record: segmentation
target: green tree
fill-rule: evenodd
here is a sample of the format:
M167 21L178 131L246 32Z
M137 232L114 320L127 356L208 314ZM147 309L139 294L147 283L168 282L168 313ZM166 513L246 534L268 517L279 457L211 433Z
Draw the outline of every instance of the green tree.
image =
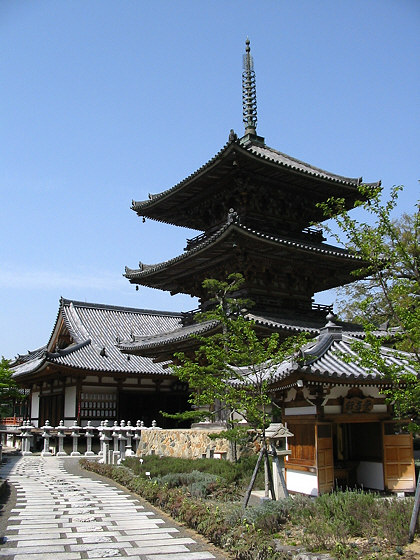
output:
M188 355L182 352L175 354L175 364L172 372L182 381L187 382L191 391L190 402L194 410L170 416L182 419L198 418L224 422L227 428L214 436L227 438L231 443L232 455L236 461L236 443L245 441L250 429L260 441L260 453L244 504L246 506L260 464L263 457L272 493L274 494L265 436L265 431L273 417L273 406L270 388L277 364L296 352L308 340L306 335L291 337L282 342L277 333L264 337L258 336L254 322L246 318L244 306L250 306L251 302L238 297L244 278L239 274L230 274L225 282L210 278L203 282L203 287L207 290L212 309L198 316L198 321L214 321L220 327L217 333L210 336L196 336L197 346L194 352ZM242 419L246 422L245 428Z
M249 301L235 297L244 280L240 274L231 274L225 282L209 278L202 283L213 303L213 309L199 315L199 321L215 321L220 324L220 331L210 336L196 336L198 346L192 355L181 352L175 354L176 363L173 367L173 373L182 381L187 382L191 391L190 402L196 410L180 417L198 417L225 421L230 429L235 431L241 418L245 419L249 426L263 435L272 418L272 404L269 389L275 365L295 352L306 340L305 336L290 337L280 344L278 333L274 333L264 338L259 337L256 331L254 322L244 316L243 305L249 305Z
M398 195L403 187L393 187L389 201L384 202L381 188L363 185L359 187L360 198L355 205L364 210L367 218L364 222L352 217L352 212L346 211L343 199L332 198L321 205L327 218L333 218L339 229L338 234L329 229L333 236L360 259L360 267L355 273L355 278L363 279L344 289L348 303L341 303L340 310L345 319L355 320L362 323L366 332L365 340L370 346L358 341L354 346L364 367L377 369L393 382L393 388L386 392L393 403L397 418L408 418L410 431L418 431L420 427L420 388L419 384L420 366L420 218L419 206L413 215L405 214L398 219L392 217L397 207ZM406 366L388 366L380 350L381 345L388 345L411 354L401 352L400 356ZM384 336L378 339L377 330L381 322Z
M0 416L7 416L11 414L13 410L13 402L20 401L24 398L16 383L12 377L12 372L9 366L11 361L2 357L0 363Z

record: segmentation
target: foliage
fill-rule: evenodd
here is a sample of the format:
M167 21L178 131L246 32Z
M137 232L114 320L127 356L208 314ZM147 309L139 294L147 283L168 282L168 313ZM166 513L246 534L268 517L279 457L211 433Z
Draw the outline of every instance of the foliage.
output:
M0 364L0 404L4 407L9 407L13 401L18 401L23 400L24 396L18 387L16 383L12 377L12 372L9 367L10 361L2 357ZM3 416L8 414L3 411L2 412Z
M173 473L160 477L152 479L160 484L165 485L169 488L180 487L184 487L191 496L204 498L217 492L220 496L220 491L222 486L226 487L226 483L219 477L215 475L195 470L189 473Z
M304 336L291 337L281 344L277 333L262 339L256 333L255 324L244 316L243 306L251 303L238 297L244 278L239 274L230 274L226 281L208 279L203 282L213 306L211 310L200 314L199 321L217 321L220 325L220 331L210 336L196 336L198 346L193 355L180 352L175 355L177 364L173 366L173 372L182 382L187 382L191 391L190 401L194 409L200 411L205 410L205 416L214 420L223 420L227 422L229 430L235 430L222 435L235 439L236 434L242 436L238 429L238 418L243 417L251 427L263 433L271 420L271 397L268 390L274 371L273 366L292 354L307 340Z
M109 477L163 510L177 520L198 532L238 560L282 560L289 557L286 552L276 550L276 541L286 545L304 545L308 551L329 551L338 560L392 560L407 542L408 536L407 528L413 505L413 498L385 498L375 494L348 491L322 495L315 499L299 495L276 502L268 501L244 510L239 502L227 503L187 496L182 488L174 487L136 475L128 468L100 464L85 459L80 462L85 468ZM177 479L182 483L182 475Z
M127 466L136 474L143 475L146 471L151 473L153 477L163 477L169 474L184 473L190 473L194 471L198 471L211 474L225 481L227 485L243 488L249 480L255 466L257 457L241 457L238 462L234 463L228 461L217 459L187 459L171 457L161 457L154 455L142 456L143 463L140 463L138 457L126 457L124 464ZM263 487L263 472L257 480L257 487Z
M420 427L420 305L420 208L412 215L404 215L395 220L392 215L397 206L398 195L403 187L393 187L388 202L383 202L381 189L377 186L363 185L359 187L360 199L355 205L364 210L370 220L365 222L353 218L345 208L345 199L332 198L320 205L326 217L333 218L339 227L339 234L330 232L360 259L360 267L355 273L355 277L363 279L345 289L347 304L340 306L345 318L362 322L366 333L365 341L369 344L355 343L354 348L359 355L363 366L381 371L395 386L387 392L390 401L394 402L395 415L400 418L409 418L411 431L418 431ZM389 366L380 347L387 344L412 355L401 354L401 360L410 367ZM383 335L379 341L377 335L378 323L382 323Z

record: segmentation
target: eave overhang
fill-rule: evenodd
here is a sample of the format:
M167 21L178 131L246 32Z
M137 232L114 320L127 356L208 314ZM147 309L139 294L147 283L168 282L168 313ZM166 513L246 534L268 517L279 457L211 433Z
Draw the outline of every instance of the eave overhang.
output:
M266 253L271 260L280 259L293 255L298 262L303 272L312 261L318 266L321 262L334 267L337 276L333 279L322 278L322 289L315 289L314 292L355 280L350 275L351 271L361 268L364 263L360 257L343 249L320 243L308 243L300 240L283 237L276 237L253 230L234 220L230 220L215 233L175 258L153 265L147 265L142 263L140 269L131 269L126 266L124 276L132 283L175 292L182 292L182 284L185 278L192 276L200 276L200 270L204 271L221 262L232 261L235 256L235 249L239 247L250 252L254 251L260 256Z
M287 191L291 188L315 201L322 201L332 196L345 198L347 209L353 208L354 203L360 196L358 188L363 182L361 178L350 178L331 173L311 165L266 146L251 143L244 147L239 140L231 140L217 154L195 172L173 187L158 194L150 194L147 201L133 201L132 208L138 215L162 222L203 231L208 227L208 223L192 212L180 212L180 209L196 208L198 201L211 197L217 197L217 192L226 187L224 180L240 172L268 180L278 189ZM371 185L380 185L379 181Z

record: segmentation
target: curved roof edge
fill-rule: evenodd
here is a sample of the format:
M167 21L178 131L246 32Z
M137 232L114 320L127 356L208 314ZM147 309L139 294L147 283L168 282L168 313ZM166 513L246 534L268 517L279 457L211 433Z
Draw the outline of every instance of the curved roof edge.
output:
M156 194L149 194L149 199L141 201L132 201L131 209L140 214L142 209L146 209L152 206L158 201L182 189L201 174L209 169L215 164L229 153L233 149L238 150L245 155L251 154L254 157L300 174L355 188L363 184L363 177L354 178L342 176L312 165L274 149L264 145L250 143L244 146L238 138L232 138L212 158L184 179L170 188ZM381 180L375 182L366 184L373 186L381 186Z
M187 259L196 253L217 242L222 236L227 235L230 230L235 228L241 232L280 245L292 247L306 251L324 254L335 257L339 257L351 260L362 260L360 257L344 249L328 245L308 243L292 238L279 237L259 232L240 224L239 218L236 219L228 218L228 221L222 225L220 229L189 250L171 259L153 265L149 265L142 263L140 269L132 269L126 266L124 276L131 281L137 278L146 276L168 267L180 261Z

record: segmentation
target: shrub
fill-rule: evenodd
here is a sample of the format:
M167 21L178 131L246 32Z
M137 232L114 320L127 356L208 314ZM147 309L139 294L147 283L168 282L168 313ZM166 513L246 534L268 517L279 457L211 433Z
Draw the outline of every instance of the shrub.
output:
M260 505L246 509L243 515L243 522L254 525L252 526L266 534L273 534L278 532L287 521L289 517L290 508L294 505L292 499L285 499L279 501L265 500Z
M407 543L409 522L413 506L413 499L382 498L377 495L360 492L338 492L313 498L298 495L278 502L266 501L257 506L249 507L244 511L241 502L221 502L213 499L224 483L219 477L205 472L196 472L166 474L159 479L151 480L135 474L127 467L118 467L82 460L82 466L111 478L165 511L174 518L199 532L216 545L222 547L237 560L282 560L287 557L286 553L274 550L273 536L280 532L289 537L291 533L310 551L331 551L338 560L355 560L361 558L372 560L396 560L395 551ZM203 487L206 493L206 499L195 497L203 493Z
M225 480L227 484L236 484L242 487L246 487L250 480L257 460L257 456L247 457L242 458L236 463L218 459L187 459L168 457L160 457L156 455L148 455L142 457L143 463L140 462L138 457L129 457L125 459L124 464L131 469L136 474L143 476L146 471L151 472L153 477L161 477L171 473L189 473L193 471L199 471L203 473L209 473L219 477ZM264 486L264 473L260 472L257 479L255 488Z
M397 498L383 499L379 500L380 504L377 515L381 522L377 524L378 534L382 537L387 539L391 544L400 546L407 544L407 528L409 527L413 508L413 498L407 498L401 499Z

